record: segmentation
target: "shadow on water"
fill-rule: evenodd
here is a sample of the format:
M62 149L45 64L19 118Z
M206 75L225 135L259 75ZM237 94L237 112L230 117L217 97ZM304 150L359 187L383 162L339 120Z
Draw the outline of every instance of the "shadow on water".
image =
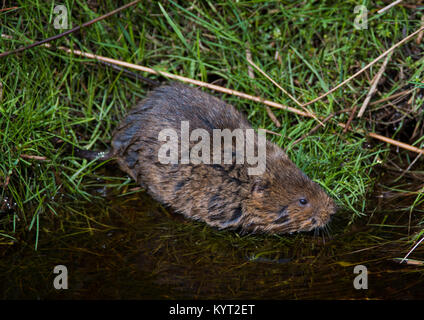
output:
M331 224L331 237L306 233L285 236L255 235L241 236L233 231L219 231L169 212L143 192L121 196L111 195L93 203L65 204L67 209L60 212L66 219L54 217L41 223L38 250L34 250L34 232L24 233L27 238L19 239L17 244L4 246L0 252L0 288L1 298L10 299L31 298L42 299L207 299L383 299L387 298L398 299L424 298L424 276L423 267L395 263L392 258L403 257L410 248L410 243L406 242L407 236L420 230L408 227L410 212L401 209L399 198L384 199L384 208L377 202L371 205L374 211L369 218L356 219L352 224L342 218L350 215L340 212ZM53 268L57 265L65 265L68 270L68 290L56 290L53 286L54 275ZM356 290L352 284L357 275L352 272L356 265L365 265L368 270L368 290ZM422 246L413 253L417 257L422 257L423 251Z

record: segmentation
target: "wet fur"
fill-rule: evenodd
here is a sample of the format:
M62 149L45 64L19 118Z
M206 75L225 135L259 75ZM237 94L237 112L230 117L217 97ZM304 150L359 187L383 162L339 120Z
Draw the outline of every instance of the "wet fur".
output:
M190 131L200 127L212 134L212 129L247 129L251 127L246 118L232 106L202 91L180 84L164 85L154 90L142 101L132 109L113 134L111 156L116 158L121 168L146 189L152 197L191 219L203 221L212 226L220 228L230 228L248 232L290 233L298 231L308 231L326 224L335 210L334 202L317 184L313 182L292 163L284 152L276 145L267 141L267 158L265 174L258 176L247 176L248 164L243 165L189 164L163 165L158 160L158 151L163 143L158 140L159 131L165 128L172 128L179 133L181 121L190 121ZM305 206L298 204L301 197L307 198L309 203Z

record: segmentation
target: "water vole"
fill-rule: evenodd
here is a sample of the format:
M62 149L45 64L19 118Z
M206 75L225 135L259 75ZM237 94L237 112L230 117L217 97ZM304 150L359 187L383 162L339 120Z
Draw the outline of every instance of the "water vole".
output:
M181 133L183 120L190 124L190 131L201 128L212 136L214 129L252 129L246 118L232 106L206 93L182 84L171 84L154 89L148 96L131 110L114 132L112 142L112 149L109 155L117 159L120 167L148 191L152 197L189 218L202 221L214 227L238 229L247 232L289 233L300 231L306 231L325 226L335 211L334 202L321 188L318 184L310 180L288 157L277 145L266 140L266 165L262 174L254 175L248 174L248 164L218 164L192 163L184 164L180 162L165 164L157 157L164 142L158 139L160 132L167 127Z

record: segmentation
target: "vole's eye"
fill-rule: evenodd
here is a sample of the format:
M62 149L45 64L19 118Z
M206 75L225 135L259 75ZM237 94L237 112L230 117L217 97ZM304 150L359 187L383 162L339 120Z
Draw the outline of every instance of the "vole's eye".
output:
M309 201L305 198L301 198L300 197L299 202L301 205L306 205L308 202Z

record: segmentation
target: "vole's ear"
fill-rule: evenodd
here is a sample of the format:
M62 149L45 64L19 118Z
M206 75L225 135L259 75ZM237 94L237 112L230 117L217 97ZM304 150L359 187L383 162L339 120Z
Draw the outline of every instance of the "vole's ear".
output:
M251 194L263 194L265 190L267 190L269 187L269 181L261 177L258 177L253 181L251 189Z

